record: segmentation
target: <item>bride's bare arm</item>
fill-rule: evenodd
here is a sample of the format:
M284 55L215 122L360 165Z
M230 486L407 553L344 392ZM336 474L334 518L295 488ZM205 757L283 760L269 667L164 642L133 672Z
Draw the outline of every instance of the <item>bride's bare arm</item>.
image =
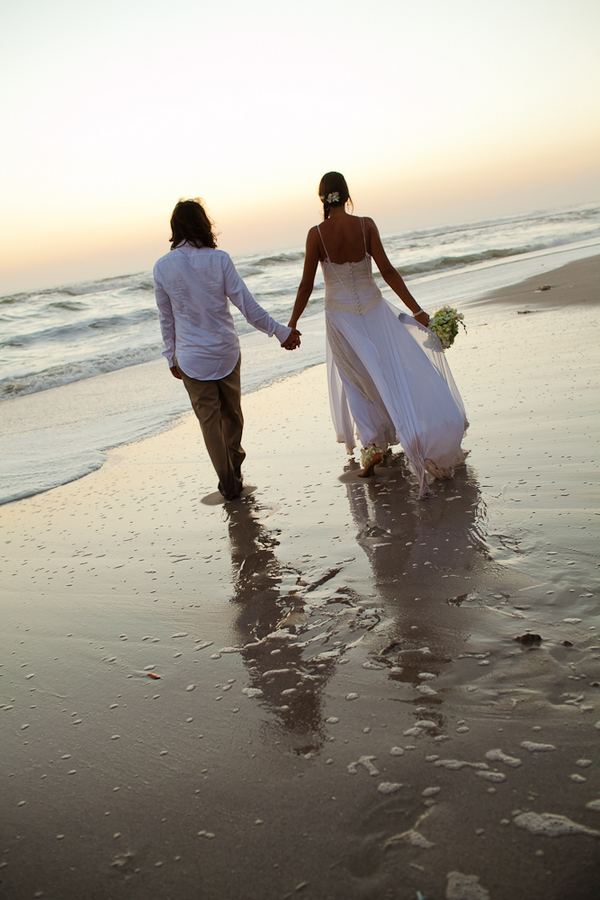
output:
M389 260L382 245L378 230L372 219L366 218L365 221L371 256L374 260L382 276L386 282L413 314L416 320L427 326L429 322L429 317L427 313L420 310L420 306L408 289L403 279Z
M316 227L310 230L307 236L304 269L291 317L287 325L295 330L299 319L304 311L312 293L316 271L319 260L319 247L317 231Z

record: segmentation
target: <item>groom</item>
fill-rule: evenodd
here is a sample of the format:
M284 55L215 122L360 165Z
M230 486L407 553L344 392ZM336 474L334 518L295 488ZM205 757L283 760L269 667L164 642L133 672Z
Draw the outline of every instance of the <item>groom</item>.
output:
M252 326L270 336L275 335L284 349L293 350L300 346L300 332L276 321L257 303L238 274L228 254L217 249L212 223L199 200L188 200L177 203L171 218L171 251L158 260L154 268L155 293L166 357L173 376L183 381L200 424L207 450L219 479L218 489L227 500L238 499L243 486L241 467L246 455L241 445L243 425L240 376L241 360L239 341L228 304L232 302Z

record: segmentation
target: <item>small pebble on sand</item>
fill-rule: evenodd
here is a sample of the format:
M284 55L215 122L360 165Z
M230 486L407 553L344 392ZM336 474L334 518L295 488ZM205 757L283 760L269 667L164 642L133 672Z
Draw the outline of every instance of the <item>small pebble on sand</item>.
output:
M479 882L479 876L473 875L466 875L457 871L453 871L447 874L446 900L489 900L490 894Z
M504 754L502 750L498 748L489 750L485 755L488 760L500 762L512 767L517 767L521 766L522 762L519 758Z
M534 834L550 837L556 837L568 834L585 834L600 837L600 831L595 830L579 824L562 815L547 813L526 812L515 816L514 824L529 831Z
M384 795L388 795L397 792L403 786L401 783L383 782L378 785L378 791Z

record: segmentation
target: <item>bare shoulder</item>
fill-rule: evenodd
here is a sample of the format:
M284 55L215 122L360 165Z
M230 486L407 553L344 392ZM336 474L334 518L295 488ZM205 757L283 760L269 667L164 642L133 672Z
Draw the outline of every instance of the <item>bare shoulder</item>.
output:
M369 230L374 232L378 234L378 229L374 220L370 217L365 216L363 219L365 223L365 227Z
M372 218L365 218L366 225L365 230L370 243L374 251L377 247L383 249L382 246L381 237L377 226Z
M307 251L312 251L316 250L318 252L321 244L319 236L319 230L318 226L314 226L307 232L306 247Z

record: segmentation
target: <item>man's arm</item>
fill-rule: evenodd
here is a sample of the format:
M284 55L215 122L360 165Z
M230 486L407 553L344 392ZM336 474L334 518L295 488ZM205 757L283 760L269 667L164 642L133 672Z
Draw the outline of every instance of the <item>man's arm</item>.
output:
M164 289L155 271L154 274L155 298L159 313L159 319L162 336L165 348L162 355L165 356L171 370L175 368L175 324L171 301L167 293Z
M229 256L224 254L224 270L225 292L230 301L236 306L253 327L269 336L275 334L280 343L285 346L292 335L292 329L276 321L258 304L237 272L233 263ZM293 347L286 347L286 349L293 349Z

